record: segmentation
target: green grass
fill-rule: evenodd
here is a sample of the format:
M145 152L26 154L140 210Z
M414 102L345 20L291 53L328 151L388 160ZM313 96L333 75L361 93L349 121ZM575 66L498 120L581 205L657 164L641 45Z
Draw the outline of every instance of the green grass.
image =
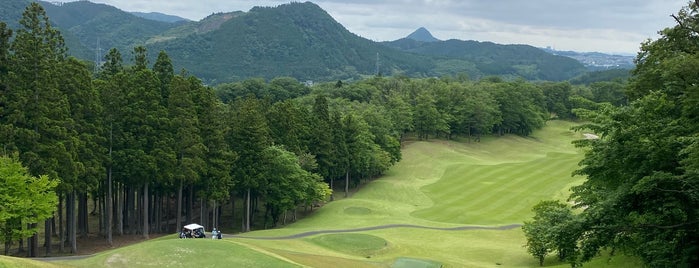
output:
M361 228L390 224L403 224L446 228L462 226L496 226L521 223L531 217L531 207L542 199L566 199L569 187L581 182L582 178L571 178L571 174L583 154L570 144L572 140L582 138L581 134L570 131L571 123L552 120L544 130L537 131L530 137L505 136L484 138L480 144L438 140L409 142L403 149L403 159L382 178L369 183L351 197L328 203L309 216L284 228L251 232L244 235L252 237L284 236L313 231ZM452 231L405 227L331 234L323 233L298 239L260 240L228 237L221 240L181 240L171 238L151 241L103 253L85 260L64 262L79 267L123 267L118 265L137 267L161 266L166 267L212 267L221 265L243 267L285 267L290 266L327 267L461 267L538 267L538 261L526 253L524 236L520 228L505 230L487 230L483 229ZM610 262L604 256L585 265L587 267L631 267L639 265L632 258L616 257ZM550 256L545 263L547 267L569 267Z
M65 268L71 266L52 263L42 262L44 261L38 261L27 259L12 257L0 255L0 267L5 268Z
M101 253L87 259L61 262L76 267L207 267L217 267L223 264L229 267L300 267L302 266L268 251L240 244L233 240L189 239L178 239L174 234L165 238L136 244Z

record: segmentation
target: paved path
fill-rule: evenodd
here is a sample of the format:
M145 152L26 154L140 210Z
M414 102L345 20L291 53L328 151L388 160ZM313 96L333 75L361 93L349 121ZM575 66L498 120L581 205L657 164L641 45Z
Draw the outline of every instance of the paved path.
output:
M469 230L508 230L520 227L523 225L521 224L513 224L501 226L464 226L448 228L444 228L423 226L406 224L391 224L387 225L384 225L360 228L350 229L328 230L310 231L286 236L266 237L255 237L240 235L230 235L225 237L264 240L282 240L302 238L319 234L340 233L346 233L366 231L395 228L412 228L436 230L450 231Z

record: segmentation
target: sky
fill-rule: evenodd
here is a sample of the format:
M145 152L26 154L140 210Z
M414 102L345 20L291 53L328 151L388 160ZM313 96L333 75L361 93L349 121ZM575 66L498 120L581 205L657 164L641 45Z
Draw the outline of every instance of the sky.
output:
M675 13L688 4L686 0L474 0L316 0L310 1L318 5L351 32L373 41L391 41L407 36L419 27L425 27L437 38L443 40L451 39L489 41L501 44L526 44L539 47L548 47L558 50L569 50L581 52L598 52L635 55L644 40L658 38L658 31L676 24L670 15ZM292 1L261 0L257 1L247 0L90 0L96 3L104 3L126 11L157 12L178 16L197 21L213 13L237 11L247 11L255 6L275 6Z

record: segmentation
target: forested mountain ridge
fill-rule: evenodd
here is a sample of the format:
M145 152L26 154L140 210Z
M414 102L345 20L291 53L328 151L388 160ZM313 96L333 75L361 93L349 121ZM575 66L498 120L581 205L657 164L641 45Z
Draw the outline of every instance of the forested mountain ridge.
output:
M437 57L444 62L459 60L474 63L471 71L485 75L521 76L528 79L541 80L565 80L584 72L584 66L573 58L550 54L538 48L527 45L505 45L488 42L482 42L470 40L465 41L453 39L444 41L426 41L412 37L414 33L405 38L383 43L388 46L409 52ZM431 36L428 31L427 35Z
M475 79L491 75L539 80L565 80L585 72L582 66L566 57L557 57L542 53L536 48L528 46L505 46L488 43L455 40L425 43L413 40L408 49L395 43L378 43L351 33L320 7L310 2L285 4L277 7L256 7L247 12L216 13L198 22L181 22L171 23L146 19L107 5L80 1L57 5L41 2L55 26L62 31L72 55L90 61L105 54L108 49L116 48L126 56L138 45L145 45L151 53L148 60L155 61L156 51L165 50L177 65L175 69L186 69L210 84L243 80L252 77L270 78L281 76L289 76L301 80L329 81L342 80L357 80L368 75L388 75L401 74L416 77L432 77L464 73ZM14 24L29 0L6 0L1 5L0 18ZM455 44L460 48L457 54L443 53Z

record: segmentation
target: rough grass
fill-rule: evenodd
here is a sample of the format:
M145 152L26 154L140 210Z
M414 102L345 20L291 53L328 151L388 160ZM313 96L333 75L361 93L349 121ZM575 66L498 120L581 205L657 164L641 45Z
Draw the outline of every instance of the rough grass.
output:
M5 268L66 268L71 266L66 265L51 263L40 261L28 259L12 257L0 255L0 267Z
M403 148L403 159L382 178L371 182L351 197L329 203L308 217L284 228L246 233L249 237L264 237L287 236L311 231L351 229L392 224L405 224L435 227L455 227L467 225L496 226L522 222L530 218L532 206L542 199L565 199L569 188L582 180L570 176L583 154L570 144L571 140L582 138L582 134L569 131L573 123L554 121L528 138L513 136L489 137L478 143L472 143L437 140L411 142ZM283 267L299 265L313 267L425 267L442 265L446 267L537 267L538 261L527 254L524 248L525 238L520 228L505 230L488 230L480 229L455 231L402 227L337 234L319 234L305 238L261 240L229 237L219 240L188 240L170 239L151 241L134 246L107 252L86 260L66 262L81 267L119 267L120 260L128 260L129 267L148 266L181 267L210 267L223 265L233 267ZM634 261L616 256L611 263L602 257L585 267L618 267ZM551 257L546 259L546 266L568 267Z
M215 267L223 265L229 267L298 267L302 266L275 254L258 248L242 245L232 240L192 239L179 239L172 235L166 238L141 243L101 253L87 259L63 262L76 267Z

